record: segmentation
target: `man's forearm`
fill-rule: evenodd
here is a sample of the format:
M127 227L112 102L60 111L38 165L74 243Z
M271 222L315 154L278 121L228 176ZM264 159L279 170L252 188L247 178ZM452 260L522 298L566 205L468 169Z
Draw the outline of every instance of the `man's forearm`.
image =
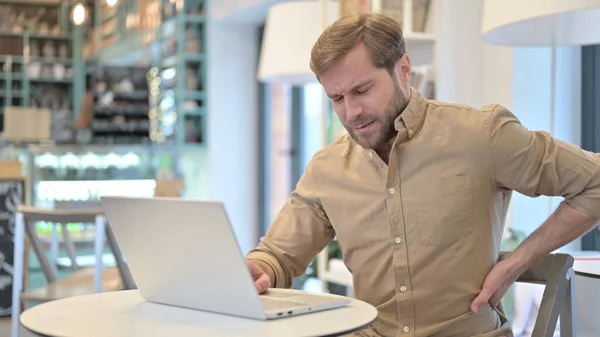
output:
M536 260L571 242L580 237L596 226L598 219L572 207L565 203L561 203L555 212L544 223L510 254L510 259L514 261L517 269L521 273L528 269Z

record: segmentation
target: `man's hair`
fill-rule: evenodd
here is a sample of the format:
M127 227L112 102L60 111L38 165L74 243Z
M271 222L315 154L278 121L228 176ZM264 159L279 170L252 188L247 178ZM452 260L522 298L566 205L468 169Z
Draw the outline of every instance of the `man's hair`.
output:
M361 13L342 17L325 30L312 48L310 66L312 70L318 78L328 69L360 44L364 44L376 68L384 68L393 75L395 64L405 54L405 45L400 24L395 20L382 14L374 13Z

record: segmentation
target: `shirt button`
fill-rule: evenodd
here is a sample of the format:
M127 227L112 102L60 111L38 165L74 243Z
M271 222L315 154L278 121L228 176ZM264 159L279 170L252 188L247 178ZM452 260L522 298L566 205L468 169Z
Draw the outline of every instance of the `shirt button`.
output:
M394 188L390 188L389 191L390 194L394 194L396 191L396 189Z
M395 240L396 243L401 243L402 239L400 237L396 237Z
M404 326L403 329L404 332L409 332L410 330L411 329L407 326Z
M407 291L407 287L405 286L401 286L400 289L401 292L406 292Z
M408 131L408 134L412 136L413 132L412 128L411 130L410 128Z
M373 158L373 156L374 156L372 152L368 152L368 156L369 158Z

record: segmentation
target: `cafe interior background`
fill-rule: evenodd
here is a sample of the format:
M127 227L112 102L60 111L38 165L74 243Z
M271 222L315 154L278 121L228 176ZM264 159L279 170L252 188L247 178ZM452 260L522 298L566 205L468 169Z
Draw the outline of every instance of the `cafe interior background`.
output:
M345 132L308 66L310 48L322 30L343 13L373 11L384 12L400 21L413 67L412 85L428 98L477 106L495 102L509 107L527 128L545 131L594 152L600 151L600 140L595 131L600 111L600 29L570 32L576 42L552 44L546 37L521 39L504 30L485 35L485 28L525 19L527 15L560 13L549 4L532 9L523 2L517 10L486 11L484 0L134 0L0 0L0 202L0 252L5 268L0 268L0 314L10 319L12 276L14 209L17 204L52 209L65 202L94 202L102 195L159 196L223 200L243 254L254 247L292 191L312 155ZM60 226L41 221L34 227L57 273L57 281L47 282L35 254L27 246L26 292L55 287L78 287L89 288L90 277L77 276L93 264L94 224L73 222ZM334 241L315 259L306 272L293 283L296 288L352 295L352 278ZM509 249L537 228L558 204L561 198L531 198L515 193L507 219L503 247ZM564 249L600 257L600 230L594 230ZM108 247L102 261L106 270L115 269L115 258ZM516 331L524 330L526 319L513 316ZM568 25L559 22L553 31L560 37ZM511 6L519 2L506 0L502 6ZM533 288L528 304L536 302ZM593 296L600 303L599 289Z

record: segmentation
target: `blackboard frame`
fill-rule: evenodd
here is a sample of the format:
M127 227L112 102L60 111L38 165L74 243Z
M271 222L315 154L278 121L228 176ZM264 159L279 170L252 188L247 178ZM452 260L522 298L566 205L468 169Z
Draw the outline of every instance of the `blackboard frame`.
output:
M9 316L12 308L12 288L14 276L13 274L14 252L14 239L16 214L18 211L18 206L27 204L28 186L26 177L0 177L0 316ZM17 184L9 187L3 187L8 182ZM13 196L7 199L6 195L12 192Z

